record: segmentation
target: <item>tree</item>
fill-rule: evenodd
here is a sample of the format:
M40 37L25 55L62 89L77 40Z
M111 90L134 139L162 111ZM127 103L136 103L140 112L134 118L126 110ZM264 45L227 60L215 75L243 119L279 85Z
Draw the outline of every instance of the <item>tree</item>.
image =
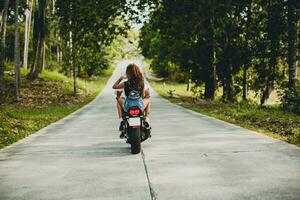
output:
M2 104L4 100L3 101L4 95L4 72L5 68L4 64L5 56L6 38L6 34L7 20L8 10L9 0L5 0L3 5L2 12L2 18L0 34L1 34L0 53L0 104Z
M296 71L296 55L297 51L296 47L297 35L297 7L296 9L297 1L295 0L288 0L287 4L288 8L288 18L287 16L288 24L288 72L288 85L290 89L294 89L295 87L295 83L297 78Z
M144 56L152 59L152 68L159 69L160 72L169 71L169 63L180 68L180 73L184 72L187 73L192 70L193 81L197 84L204 84L205 88L204 95L206 99L214 99L216 89L217 85L223 87L223 99L227 101L234 101L241 91L242 98L246 101L248 87L261 95L261 104L265 103L275 86L280 86L284 78L285 58L285 50L287 46L285 39L286 13L286 1L274 0L262 1L264 0L247 0L243 1L233 0L217 1L219 0L205 1L171 1L163 0L158 2L152 1L156 7L150 16L150 20L141 31L141 40L140 45L142 48ZM295 42L291 39L291 44Z
M206 99L214 99L216 86L216 52L215 27L218 4L214 1L207 2L205 1L188 1L186 0L179 3L174 1L161 1L156 11L151 15L150 26L156 30L156 33L150 33L156 38L155 40L147 39L147 37L151 37L151 35L145 36L141 35L141 46L158 51L149 56L153 59L153 63L161 69L167 69L180 67L179 68L181 72L190 73L190 70L194 71L192 77L194 81L205 84L205 90L204 95ZM147 32L142 30L142 35ZM150 42L149 46L144 42ZM168 72L168 70L160 70L164 71Z
M207 51L207 61L205 69L206 74L205 85L205 90L204 95L206 99L211 99L212 101L215 97L216 83L216 56L216 52L215 47L216 49L215 34L215 6L212 1L210 1L205 4L207 6L205 10L208 12L204 14L206 14L207 18L205 20L204 24L207 28L206 31Z
M129 22L125 20L130 9L127 5L127 0L121 0L113 1L107 0L101 1L90 0L83 2L78 0L74 1L68 0L56 0L57 13L59 20L59 32L63 40L64 62L69 67L68 72L72 71L72 75L74 80L74 94L76 95L77 91L76 80L77 74L84 69L87 69L87 63L90 64L89 60L82 59L87 52L96 52L98 58L99 55L103 55L103 51L105 51L105 47L109 45L118 34L125 34L129 27ZM98 65L99 69L103 67L103 65Z
M19 41L19 24L18 20L19 14L19 0L15 0L15 34L14 51L15 69L15 94L14 99L16 102L19 101L19 93L20 75L20 58Z
M243 100L247 100L248 90L248 72L251 67L252 63L253 55L253 51L254 49L252 43L254 35L253 33L255 30L256 24L254 23L252 11L253 4L253 0L250 0L245 2L245 17L241 19L242 24L241 25L243 30L242 31L243 36L242 55L241 60L242 58L243 64L243 68L242 89L242 98Z
M44 58L45 38L47 29L46 22L46 0L38 0L38 4L36 7L34 15L34 37L36 40L34 47L35 48L34 53L35 55L33 64L28 75L28 78L32 80L36 79L41 72L42 70Z
M268 57L268 62L266 70L267 70L264 89L263 89L261 97L261 105L265 104L265 100L269 98L270 93L274 90L274 85L276 80L278 76L278 61L280 57L280 52L281 48L280 43L284 28L284 15L283 17L284 10L284 6L281 0L270 0L266 5L267 9L266 35L268 40L267 46L268 52L267 59Z
M33 4L32 0L27 0L26 5L27 6L25 10L25 17L26 15L25 24L24 42L23 65L24 66L22 67L27 68L28 62L28 56L29 46L30 38L31 24L31 20Z
M242 83L243 91L243 95L246 99L246 92L247 81L246 77L250 54L249 47L246 40L249 38L249 33L247 36L246 30L246 26L249 25L250 20L249 11L250 3L246 1L241 2L239 1L235 1L231 2L227 1L218 8L222 10L222 12L218 12L218 16L216 34L216 50L217 74L220 84L223 88L223 95L222 97L224 101L232 102L236 100L236 95L240 92L240 88L238 84ZM243 68L243 75L242 82L238 79L234 80L237 75L241 70Z

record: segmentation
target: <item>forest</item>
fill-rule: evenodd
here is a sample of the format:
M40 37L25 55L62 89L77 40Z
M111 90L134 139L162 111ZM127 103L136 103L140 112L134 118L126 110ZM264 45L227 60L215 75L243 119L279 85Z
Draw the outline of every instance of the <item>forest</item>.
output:
M144 60L150 67L145 69L146 74L152 74L157 80L148 79L153 88L162 96L189 109L249 128L274 134L291 143L300 144L300 128L299 124L300 102L300 53L300 1L296 0L211 0L207 1L201 0L87 0L2 0L0 4L0 118L0 147L8 145L75 111L95 98L104 86L111 75L116 61L128 58L144 56Z
M222 100L231 102L236 101L238 96L247 101L249 91L254 92L260 99L260 104L264 105L272 91L280 91L282 105L286 108L299 112L299 49L300 45L299 38L299 8L300 2L296 0L257 0L235 1L231 0L223 1L181 1L181 2L165 0L159 1L91 1L33 0L4 0L1 6L1 37L0 78L0 102L4 102L4 95L5 87L4 78L5 64L15 66L14 100L19 101L20 68L29 69L26 75L29 80L35 80L45 67L49 69L59 68L60 71L73 77L75 95L77 91L76 78L88 75L99 74L109 66L107 57L110 45L117 35L125 35L130 28L130 22L147 18L140 34L140 45L143 56L151 60L151 68L161 76L170 77L179 81L186 81L190 79L198 87L202 85L204 89L199 93L206 99L215 99L217 89L222 88ZM151 10L149 16L143 16L145 10Z
M122 0L91 0L85 1L73 0L0 0L0 33L1 37L0 50L0 148L10 144L52 123L73 112L94 99L105 85L114 68L115 60L138 55L138 31L130 25L142 17L142 11L146 3L141 3L139 7L137 2Z
M179 1L162 0L157 2L154 10L150 16L150 20L141 28L140 44L143 55L151 61L151 67L158 75L182 82L186 82L190 79L194 84L194 91L201 97L212 100L216 99L218 90L223 101L228 102L235 102L241 100L251 100L252 96L259 98L259 104L264 106L273 91L278 93L281 105L286 109L298 112L300 108L299 65L299 56L300 43L299 38L300 30L299 15L300 1L294 0L247 0L243 1L233 0L220 1L216 0L206 1L202 0L192 1L187 0Z
M47 199L120 200L193 200L197 199L204 200L300 200L300 0L0 0L0 200L18 199L35 200Z
M78 92L77 83L77 77L100 75L103 71L109 67L110 58L123 52L117 53L122 47L120 36L128 36L128 31L130 31L130 20L139 12L131 9L136 5L125 0L107 1L95 1L97 0L85 1L47 0L3 0L1 4L1 44L0 48L1 52L0 63L0 102L4 103L6 100L6 94L13 89L13 101L18 102L20 98L20 80L21 74L20 69L26 69L26 79L32 81L38 78L43 70L56 70L72 78L74 83L73 90L75 96ZM9 71L13 71L14 79L14 86L6 85L4 79ZM120 41L118 45L116 41Z

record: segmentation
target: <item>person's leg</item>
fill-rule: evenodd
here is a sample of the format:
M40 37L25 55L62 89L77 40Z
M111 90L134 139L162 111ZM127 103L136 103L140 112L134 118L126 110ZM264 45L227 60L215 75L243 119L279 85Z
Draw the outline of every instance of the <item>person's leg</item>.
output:
M145 117L147 117L150 113L151 107L150 98L144 98L143 101L145 109L144 108Z
M120 122L119 131L121 131L120 138L124 138L125 137L124 124L125 122L123 120L123 100L121 97L117 99L117 102L118 114Z
M122 91L116 91L116 96L117 94L116 98L117 102L117 106L118 114L119 118L122 118L122 114L123 110L122 108L123 100L121 96L122 95Z
M122 98L118 98L117 101L117 106L119 119L122 119L123 111L123 105L122 107L123 103L123 99Z
M145 121L144 121L145 123L144 124L147 131L145 132L147 135L147 137L151 137L150 131L151 127L150 124L149 119L148 115L149 117L151 107L150 98L147 98L143 99L143 100L145 108L144 111L145 119L144 117Z

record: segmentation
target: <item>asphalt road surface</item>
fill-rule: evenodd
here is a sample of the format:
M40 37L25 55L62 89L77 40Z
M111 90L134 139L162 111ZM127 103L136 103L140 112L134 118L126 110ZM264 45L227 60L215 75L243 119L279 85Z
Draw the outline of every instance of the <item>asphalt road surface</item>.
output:
M136 155L131 155L129 145L119 138L117 112L115 106L114 93L111 87L114 81L124 74L125 68L129 61L123 61L118 64L117 69L100 95L92 102L69 116L6 148L0 150L0 199L23 199L27 200L50 199L75 200L79 199L136 200L149 200L153 199L168 200L183 200L187 199L204 200L251 200L265 199L274 200L293 200L300 199L300 148L278 140L190 111L170 103L152 92L152 111L150 119L153 129L151 139L143 144L143 153ZM137 60L137 64L142 64Z

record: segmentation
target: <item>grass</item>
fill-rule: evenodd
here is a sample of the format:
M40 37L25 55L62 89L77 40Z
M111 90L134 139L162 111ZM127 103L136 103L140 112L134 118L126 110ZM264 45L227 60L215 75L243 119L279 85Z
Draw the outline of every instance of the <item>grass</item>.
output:
M151 85L158 94L172 102L179 105L192 110L218 119L238 125L242 127L266 134L272 137L300 146L300 116L294 113L282 110L278 105L274 105L265 107L262 107L255 103L242 101L238 103L225 103L221 101L208 101L201 99L195 99L192 93L186 91L187 85L174 82L163 81L156 78L147 79ZM170 95L170 91L175 90L175 94Z
M15 142L60 119L68 115L94 99L103 88L112 73L112 69L108 69L102 77L96 77L86 81L78 79L78 96L73 96L73 85L71 79L57 72L44 71L36 81L29 81L25 79L26 70L22 70L21 86L20 91L21 97L19 102L15 103L11 101L12 97L13 79L10 75L5 75L6 87L6 103L0 106L0 149Z

